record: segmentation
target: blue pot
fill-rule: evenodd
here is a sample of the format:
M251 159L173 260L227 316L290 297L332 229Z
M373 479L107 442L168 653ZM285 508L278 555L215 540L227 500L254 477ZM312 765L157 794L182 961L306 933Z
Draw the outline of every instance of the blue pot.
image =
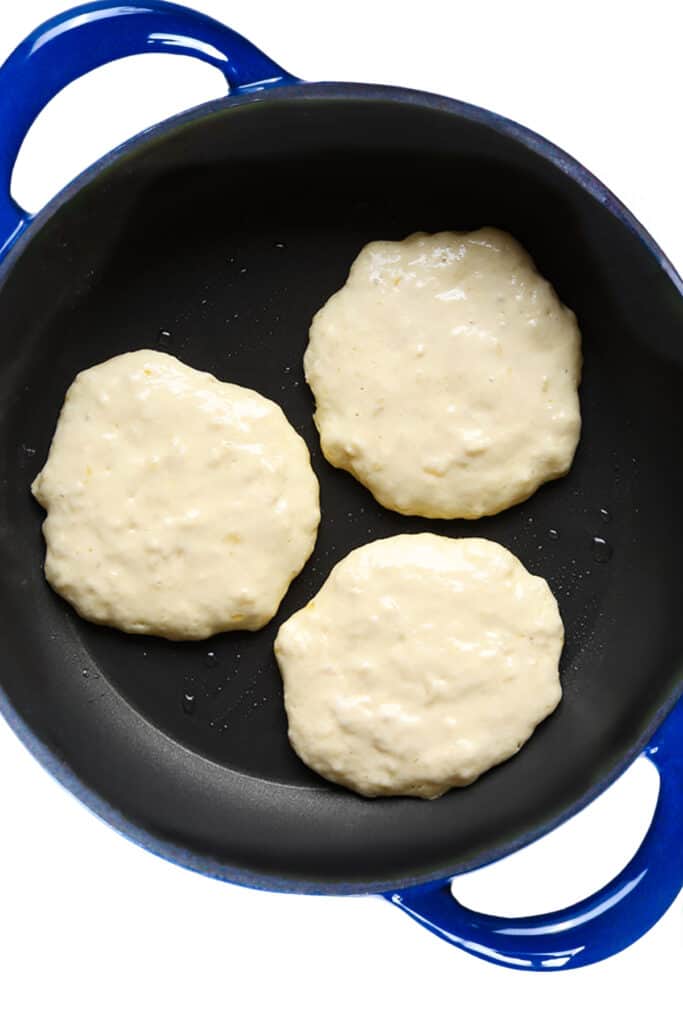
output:
M437 97L380 87L308 85L283 70L237 33L199 13L157 0L121 6L99 1L69 11L43 24L14 51L0 71L0 304L19 279L21 262L27 260L61 213L106 172L160 139L182 138L182 130L194 122L240 106L250 117L266 96L341 100L387 103L387 119L374 122L378 146L390 147L382 126L391 122L390 104L432 111L466 131L485 133L492 167L498 160L501 175L513 174L502 147L514 145L536 167L545 168L556 184L596 212L586 232L592 247L604 243L625 282L634 277L651 298L652 346L676 375L681 362L669 339L683 321L683 285L675 272L647 232L606 188L573 159L531 131L486 111ZM149 849L176 862L231 881L283 890L333 892L379 892L419 923L466 952L505 966L528 970L558 970L596 962L628 946L651 927L677 897L683 877L683 705L675 703L681 692L681 671L666 677L653 667L650 702L616 738L600 763L599 776L558 797L556 806L536 819L530 813L521 826L460 854L439 873L435 866L395 871L396 884L353 876L348 882L301 881L289 867L279 876L255 866L253 871L216 860L139 823L96 782L86 781L74 757L51 741L37 702L23 704L21 686L12 680L17 666L8 649L2 664L5 682L0 690L0 707L11 725L44 766L105 820ZM221 70L230 86L230 99L207 104L145 133L89 169L34 219L18 207L10 195L10 177L22 140L40 110L65 85L94 68L124 56L150 52L191 55ZM601 891L564 911L511 920L477 913L460 906L449 893L452 873L488 862L539 836L583 806L615 778L638 753L654 762L660 775L660 793L652 824L634 859ZM625 287L621 304L624 318L635 324L641 316L638 288ZM636 598L631 594L620 610L624 649ZM621 700L631 696L626 683L602 713L617 720ZM637 568L635 554L631 576L636 590L659 572ZM673 556L669 572L671 593L680 578L680 566ZM517 171L530 189L542 187L531 171ZM513 765L496 770L513 780L518 758ZM131 735L143 725L131 717L126 726ZM641 668L641 693L649 678L646 664ZM626 677L632 657L625 653L622 675ZM472 793L487 793L488 782L473 787ZM319 843L324 845L327 826L320 824ZM546 257L552 271L553 249L549 242ZM597 701L589 706L598 719ZM495 195L486 200L495 211ZM599 664L597 649L590 664Z

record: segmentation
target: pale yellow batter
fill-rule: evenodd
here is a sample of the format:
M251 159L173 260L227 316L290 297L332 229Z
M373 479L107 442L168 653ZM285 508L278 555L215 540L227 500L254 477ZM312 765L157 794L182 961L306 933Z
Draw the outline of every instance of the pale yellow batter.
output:
M527 498L544 482L568 472L580 433L578 389L581 365L580 335L574 314L560 302L551 285L540 276L527 252L508 234L490 227L470 233L415 234L399 242L378 241L366 245L353 264L347 282L314 317L304 361L306 377L316 399L315 419L326 459L356 476L383 505L400 512L435 518L474 518L495 513Z
M561 699L558 665L565 634L556 601L544 579L530 575L516 557L504 547L483 539L449 539L427 533L392 537L355 549L335 567L316 597L281 626L274 647L283 678L290 741L301 759L322 776L369 796L406 795L435 798L454 786L467 785L492 766L512 756Z
M32 485L33 495L48 512L43 528L46 544L45 575L50 583L84 618L129 632L154 634L176 640L197 640L225 630L260 628L273 617L292 578L299 573L314 547L319 519L318 485L306 446L276 404L257 393L188 367L168 354L137 350L81 372L67 392L46 464Z

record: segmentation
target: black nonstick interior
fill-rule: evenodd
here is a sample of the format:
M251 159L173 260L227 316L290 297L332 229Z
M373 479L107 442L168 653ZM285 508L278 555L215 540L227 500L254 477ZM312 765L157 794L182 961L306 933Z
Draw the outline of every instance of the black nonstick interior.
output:
M102 163L35 225L7 260L0 282L0 432L2 687L14 709L100 812L159 851L218 876L270 887L367 892L454 872L510 849L568 813L626 762L680 689L681 558L683 301L676 283L608 202L601 202L502 126L454 103L392 89L322 86L284 88L269 94L206 105ZM313 401L303 379L302 360L310 317L342 282L358 249L372 238L400 238L414 230L467 229L487 224L512 231L579 317L584 339L583 433L572 471L519 506L479 523L426 521L383 510L357 482L324 462L312 420ZM321 486L322 522L314 554L269 626L255 634L233 632L196 645L123 635L87 624L47 587L42 575L41 511L29 494L29 484L43 464L65 390L78 370L121 352L142 347L166 349L196 367L258 390L278 402L309 445ZM427 529L451 536L483 536L506 544L532 572L546 576L558 599L568 635L562 663L564 701L517 756L471 786L432 802L403 799L367 800L324 782L306 769L290 750L272 643L279 624L316 592L333 565L351 549L374 538Z

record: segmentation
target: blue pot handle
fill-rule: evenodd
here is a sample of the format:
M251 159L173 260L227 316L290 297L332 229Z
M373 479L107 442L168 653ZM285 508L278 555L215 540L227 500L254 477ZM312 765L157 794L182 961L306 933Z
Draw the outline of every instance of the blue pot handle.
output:
M66 85L95 68L122 57L146 53L169 53L195 57L219 69L224 75L232 93L260 90L295 79L239 34L208 16L178 5L157 0L129 0L119 5L111 0L97 0L62 13L42 24L17 47L0 69L0 260L31 219L10 197L10 185L12 170L23 139L42 108Z
M479 913L465 908L452 897L449 880L385 894L388 899L422 925L455 946L490 962L517 969L538 971L574 968L602 960L624 949L645 934L660 918L676 898L683 884L683 702L681 698L660 727L643 754L655 764L660 776L660 792L652 823L634 858L616 877L596 894L564 910L531 917L512 919Z

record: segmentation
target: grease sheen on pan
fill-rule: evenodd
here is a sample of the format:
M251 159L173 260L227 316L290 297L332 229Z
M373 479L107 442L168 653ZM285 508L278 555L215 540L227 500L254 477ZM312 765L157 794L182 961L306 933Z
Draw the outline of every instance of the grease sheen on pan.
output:
M580 434L578 390L581 366L581 341L576 319L536 269L529 254L507 233L488 227L471 233L414 234L402 241L376 241L365 246L352 265L347 282L314 317L304 361L306 377L316 399L315 418L324 455L333 465L350 471L385 506L404 514L438 518L475 518L492 515L527 498L544 482L568 472Z
M278 405L252 390L217 380L213 375L193 369L168 354L145 350L124 354L79 373L67 393L46 463L32 485L33 494L48 513L43 526L46 543L45 575L50 583L84 618L129 632L153 634L176 640L197 640L228 629L258 630L274 616L292 578L300 571L314 547L319 519L318 482L311 468L308 450Z
M552 712L561 698L558 664L565 634L555 598L544 580L530 574L507 548L484 539L452 539L426 534L396 536L360 547L339 561L315 598L281 625L274 647L282 675L290 741L302 760L321 775L367 796L404 795L432 798L474 781L481 773L516 753L542 719Z

